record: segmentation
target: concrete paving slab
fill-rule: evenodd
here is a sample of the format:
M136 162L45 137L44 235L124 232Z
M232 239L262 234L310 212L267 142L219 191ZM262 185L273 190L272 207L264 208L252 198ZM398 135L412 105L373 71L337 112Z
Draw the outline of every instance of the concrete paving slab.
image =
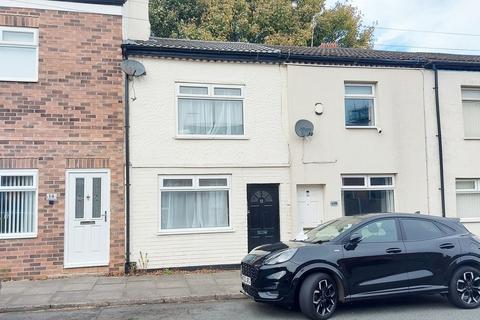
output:
M62 292L64 291L68 292L75 291L85 291L93 289L95 283L91 282L87 282L83 283L68 283L64 284L61 288L59 288L58 292Z
M188 285L185 279L177 280L173 280L162 278L155 281L156 286L158 289L169 288L188 288Z
M165 275L167 274L161 275L155 278L158 280L178 281L185 280L185 275L184 273L181 273L177 274L171 274Z
M158 294L158 292L156 288L150 289L144 289L134 288L136 289L131 289L124 292L124 297L130 299L153 299L162 297Z
M240 278L238 277L231 278L231 277L229 278L214 278L216 283L216 284L221 285L237 284L240 283Z
M122 284L126 282L127 281L125 277L102 277L104 278L99 278L95 283L96 285L111 284Z
M162 289L157 289L157 292L158 296L163 297L186 297L191 295L191 293L189 289L187 288L166 288Z
M14 306L31 306L48 305L50 304L50 300L53 296L50 294L37 294L33 295L22 295L14 297L9 303L9 305Z
M130 282L126 283L126 286L125 291L127 292L133 290L154 290L156 289L156 285L155 281L150 281L152 282Z
M0 308L8 306L9 302L16 296L12 295L0 294Z
M81 283L90 283L95 284L97 280L104 277L86 276L81 276L79 277L75 277L67 278L65 279L66 283L72 284Z
M85 301L86 298L89 293L89 291L68 291L64 292L58 292L52 296L52 297L50 301L52 304L74 304L78 302Z
M212 273L213 277L217 279L236 278L238 279L240 276L240 271L238 270L230 270L228 271L224 271L216 273Z
M117 300L122 299L123 294L123 290L115 290L113 291L91 291L88 293L86 298L87 302L93 302L95 303L107 301L113 301Z
M44 294L53 294L59 290L63 285L62 283L58 282L54 282L48 281L50 282L40 282L32 283L32 286L25 289L26 290L22 293L25 295Z
M219 272L205 274L201 273L162 275L149 275L134 277L95 277L83 276L75 278L67 278L51 280L23 281L6 283L0 292L0 313L5 312L35 310L56 309L78 307L93 307L119 305L150 304L177 302L235 299L244 297L239 293L240 287L240 281L238 277L238 272L228 272L224 275Z
M114 284L105 284L95 285L91 291L94 292L113 292L118 291L122 292L125 288L125 284L123 283L116 283Z
M19 287L9 286L7 287L2 284L2 288L0 290L0 296L2 295L6 295L19 294L23 293L28 287L20 286Z
M207 287L214 286L216 283L212 275L210 274L189 274L185 276L185 278L187 282L190 287Z
M155 280L155 276L130 276L127 281L130 282L140 282L153 281Z
M2 282L2 290L8 288L24 288L28 287L32 285L32 281L26 280L23 280L19 281L12 281ZM1 293L1 289L0 291Z

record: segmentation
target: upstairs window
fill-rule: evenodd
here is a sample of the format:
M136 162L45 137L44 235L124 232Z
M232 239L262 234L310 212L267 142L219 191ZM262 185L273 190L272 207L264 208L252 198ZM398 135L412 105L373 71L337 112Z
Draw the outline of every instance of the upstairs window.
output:
M37 174L36 170L0 170L0 239L32 237L36 236L37 222Z
M0 81L17 81L34 82L38 80L38 29L28 28L5 27L1 26L0 29Z
M345 83L345 127L375 127L375 84L365 84Z
M196 84L177 84L177 116L178 120L177 129L177 134L180 136L212 137L219 136L240 136L244 135L244 86Z
M462 88L462 104L464 124L464 138L480 138L480 88Z

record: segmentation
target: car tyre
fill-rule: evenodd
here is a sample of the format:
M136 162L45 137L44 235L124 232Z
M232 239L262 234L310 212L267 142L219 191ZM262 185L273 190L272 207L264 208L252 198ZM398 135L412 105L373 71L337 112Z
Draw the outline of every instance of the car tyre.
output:
M302 283L299 294L299 305L302 312L304 314L311 319L316 320L324 320L330 318L337 308L338 300L338 290L334 279L327 274L323 273L318 273L308 276Z
M459 308L466 309L472 309L480 306L480 270L469 266L459 268L455 271L450 281L448 298L452 304Z

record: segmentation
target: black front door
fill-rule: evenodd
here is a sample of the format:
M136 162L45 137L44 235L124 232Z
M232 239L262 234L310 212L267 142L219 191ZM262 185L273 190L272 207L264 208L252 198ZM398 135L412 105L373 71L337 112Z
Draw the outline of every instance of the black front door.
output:
M278 242L280 238L279 217L279 184L249 184L247 188L248 214L248 249L249 251L258 246L265 244Z

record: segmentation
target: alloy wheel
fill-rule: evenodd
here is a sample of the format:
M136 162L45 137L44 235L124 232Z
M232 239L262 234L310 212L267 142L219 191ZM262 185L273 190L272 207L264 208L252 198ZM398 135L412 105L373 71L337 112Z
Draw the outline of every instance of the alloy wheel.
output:
M322 280L318 282L318 287L314 290L313 295L313 303L316 311L320 316L325 316L331 313L334 308L336 302L335 299L335 288L334 284L330 281L326 279L322 279Z
M480 276L477 272L470 271L465 272L457 279L456 288L457 293L462 301L467 304L472 305L477 304L480 300Z

